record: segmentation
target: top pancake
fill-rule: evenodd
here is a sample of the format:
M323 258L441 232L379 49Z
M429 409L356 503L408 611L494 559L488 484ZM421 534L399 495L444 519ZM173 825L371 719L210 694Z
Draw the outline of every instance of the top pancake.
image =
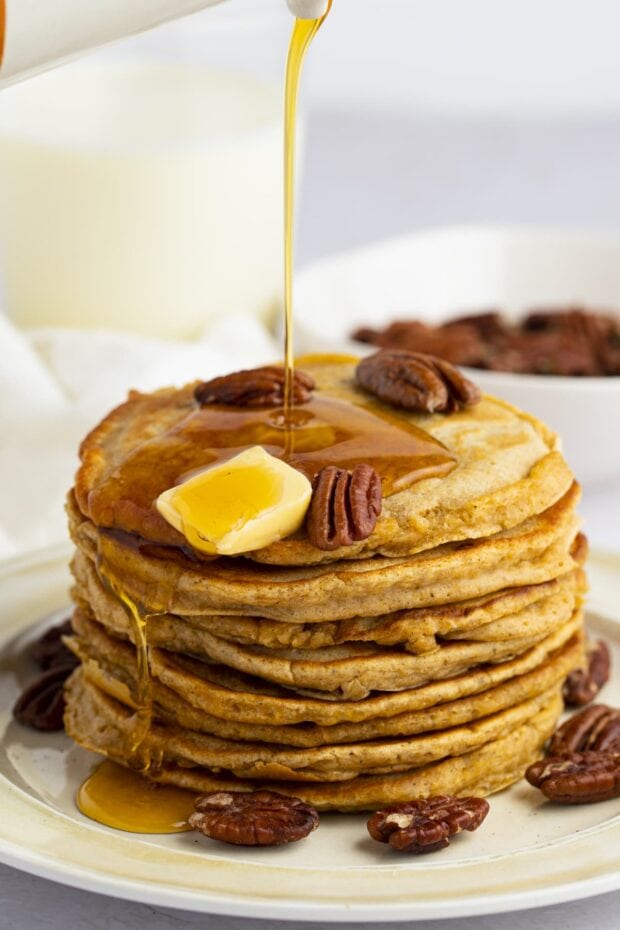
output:
M382 514L370 538L326 553L309 544L305 530L246 556L257 561L282 565L304 565L376 555L405 556L464 539L477 539L505 531L550 507L566 493L574 479L558 448L556 437L536 419L488 396L477 406L450 415L399 413L445 446L456 462L452 472L441 477L424 478L384 498ZM209 407L202 408L199 418L193 394L194 384L178 390L171 388L149 394L131 393L127 401L109 414L85 439L80 449L81 463L75 481L75 498L82 514L98 527L125 531L162 546L187 546L186 540L158 514L153 502L171 484L166 475L175 474L174 482L201 465L206 466L212 459L199 431L209 419ZM355 363L327 358L305 360L301 366L316 379L317 394L355 404L369 399L354 383ZM395 413L391 407L379 405L387 413ZM166 468L157 468L165 458Z

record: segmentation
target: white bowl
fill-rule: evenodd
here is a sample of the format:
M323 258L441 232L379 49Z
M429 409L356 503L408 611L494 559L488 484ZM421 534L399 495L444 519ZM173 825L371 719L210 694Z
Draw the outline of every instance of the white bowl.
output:
M411 317L435 323L464 312L498 308L515 317L528 308L577 303L594 308L620 308L620 235L522 227L455 227L429 230L377 244L325 260L301 271L296 282L296 349L299 353L322 351L367 354L372 348L350 340L351 331L362 325L382 326L394 319ZM585 378L512 374L474 370L468 373L484 390L540 417L561 435L565 455L580 481L585 483L620 475L620 377Z

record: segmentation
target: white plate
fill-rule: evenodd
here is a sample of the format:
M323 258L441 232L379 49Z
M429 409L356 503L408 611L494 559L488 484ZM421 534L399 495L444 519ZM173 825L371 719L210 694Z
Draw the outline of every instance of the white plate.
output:
M298 352L352 352L363 355L372 348L350 340L351 333L363 324L380 329L394 319L421 319L435 324L461 313L500 308L510 315L535 307L580 304L599 309L610 308L620 311L620 236L616 234L527 227L462 226L431 229L379 243L327 259L303 270L296 280L295 321ZM620 431L608 428L616 422L620 399L620 377L564 377L471 370L469 374L485 392L502 398L539 417L561 435L567 460L582 483L619 475L620 471Z
M76 887L151 904L246 917L344 921L412 920L489 913L550 904L620 888L620 800L568 809L544 803L539 793L523 782L492 798L490 815L477 833L461 835L443 852L419 859L400 856L367 838L364 815L325 815L318 831L297 845L259 851L222 846L193 834L148 837L116 832L81 817L73 802L74 791L96 758L71 744L64 734L42 735L22 727L11 720L10 708L32 669L20 655L42 617L64 608L69 580L65 549L0 566L1 600L0 631L0 860L19 869ZM613 643L617 663L620 657L620 556L598 556L591 559L591 627ZM620 681L606 687L604 701L620 704Z

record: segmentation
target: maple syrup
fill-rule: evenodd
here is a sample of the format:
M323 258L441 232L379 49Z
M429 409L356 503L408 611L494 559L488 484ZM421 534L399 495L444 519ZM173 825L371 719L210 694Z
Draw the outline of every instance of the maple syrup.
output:
M317 393L309 401L293 409L294 428L284 425L272 409L210 405L203 408L194 407L184 419L165 433L144 442L118 466L113 477L89 493L89 509L96 524L105 525L119 508L124 512L126 527L156 543L170 541L171 533L167 523L154 511L153 503L161 493L209 466L224 462L248 447L261 446L272 455L282 459L312 480L323 467L331 465L350 469L363 462L370 464L381 477L385 496L423 478L444 475L454 467L454 458L443 445L396 410L362 397L355 404ZM125 505L131 501L131 516ZM136 524L129 523L135 514Z
M86 817L110 827L129 832L148 834L166 834L184 832L190 829L187 819L194 809L195 793L173 786L157 784L146 779L143 775L108 760L98 765L78 789L76 800L79 809Z
M292 406L292 390L294 367L293 328L293 283L295 164L298 91L301 72L306 53L314 37L329 13L333 0L329 0L325 13L318 19L296 19L294 25L290 42L286 69L284 135L284 324L284 351L285 373L284 407L286 417Z
M100 555L97 561L97 571L105 587L113 593L123 605L131 622L134 643L136 651L137 675L137 686L135 698L136 709L131 721L128 743L124 748L126 753L144 772L157 767L150 753L141 752L141 747L149 731L152 720L152 685L149 662L147 627L149 618L159 615L160 612L147 611L142 605L132 599L106 567Z

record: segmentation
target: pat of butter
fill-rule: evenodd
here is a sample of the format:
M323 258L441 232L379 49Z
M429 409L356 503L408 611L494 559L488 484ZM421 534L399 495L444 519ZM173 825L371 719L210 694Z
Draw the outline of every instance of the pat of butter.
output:
M182 533L193 547L206 553L232 555L259 549L295 532L302 524L310 502L312 487L310 481L300 472L271 455L260 446L254 446L227 461L210 467L177 486L163 492L156 500L157 510L169 523Z

